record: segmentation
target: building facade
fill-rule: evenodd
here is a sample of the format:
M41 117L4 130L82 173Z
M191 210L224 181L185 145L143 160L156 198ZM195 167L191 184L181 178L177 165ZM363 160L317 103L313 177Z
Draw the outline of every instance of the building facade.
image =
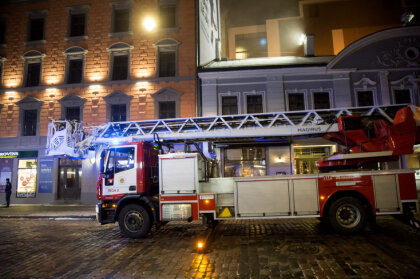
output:
M385 106L404 104L420 105L420 26L405 26L378 31L347 46L336 56L259 58L243 60L215 61L201 68L198 74L201 84L202 116L259 113L269 112L323 110L338 108ZM272 175L316 172L315 161L337 150L337 146L319 137L291 140L287 142L268 143L254 142L224 145L219 156L223 163L221 175L227 176ZM419 157L417 153L405 159L402 166L397 163L395 167L420 168L418 162Z
M45 156L46 137L49 119L64 119L81 121L87 125L99 125L109 121L124 121L196 116L196 52L195 1L185 0L137 0L119 1L105 0L17 1L11 0L0 3L0 73L1 77L0 102L0 185L5 185L5 178L11 178L13 188L12 203L43 203L66 202L92 204L96 202L96 183L98 171L98 162L65 158L50 158Z

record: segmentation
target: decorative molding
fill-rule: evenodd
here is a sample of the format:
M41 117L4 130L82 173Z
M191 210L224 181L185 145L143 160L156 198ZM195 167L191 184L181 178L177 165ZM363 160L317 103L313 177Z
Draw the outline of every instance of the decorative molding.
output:
M412 73L414 74L404 76L404 77L398 80L392 81L391 80L391 85L397 85L401 87L401 88L405 88L411 86L416 86L420 84L420 74L418 75L415 74L417 73Z
M416 38L412 37L410 38L404 38L398 42L398 47L385 51L376 56L379 64L386 67L416 67L420 66L420 43Z
M359 88L363 88L364 90L368 89L368 86L374 86L378 83L370 79L364 75L363 76L359 81L353 83L355 87Z

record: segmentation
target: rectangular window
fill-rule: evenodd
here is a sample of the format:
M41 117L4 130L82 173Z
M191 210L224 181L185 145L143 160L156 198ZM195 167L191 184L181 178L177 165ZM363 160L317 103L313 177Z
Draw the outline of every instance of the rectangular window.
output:
M86 14L82 13L83 14L70 14L70 28L69 37L75 37L84 36L85 34L85 28Z
M5 44L6 27L6 19L0 17L0 45Z
M67 83L71 84L74 83L80 83L82 82L83 68L83 59L70 59L68 62L68 76Z
M113 122L118 122L125 121L127 120L126 113L126 105L124 104L112 104L111 107L111 116L110 121Z
M246 99L247 111L248 114L257 113L262 113L263 111L263 96L261 95L246 95Z
M238 97L236 96L223 96L222 99L222 115L233 115L238 114Z
M80 107L66 107L65 119L70 121L75 120L78 122L80 122Z
M358 106L372 106L374 105L373 92L371 91L359 91L358 90L357 95Z
M313 93L314 103L314 108L315 110L322 109L330 109L330 96L329 92L315 92Z
M262 176L266 175L266 156L265 147L251 146L248 146L240 148L229 148L225 149L224 156L224 177L243 177L258 176Z
M112 79L113 80L124 80L128 79L128 55L115 55L114 54L113 59Z
M24 160L18 160L18 182L16 194L16 198L34 198L36 193L37 169L37 159L26 159Z
M128 9L114 9L114 18L113 27L112 31L115 33L124 32L128 32L130 31L129 24L130 23L129 20L130 10Z
M174 118L176 117L176 102L174 101L162 101L164 102L159 102L159 119L163 119Z
M395 89L394 92L395 100L395 104L411 104L412 102L411 97L411 93L409 89Z
M160 9L160 27L163 28L175 28L176 26L176 7L174 6L161 6Z
M41 63L28 63L27 66L26 86L27 87L38 86L41 84L40 83Z
M305 110L305 94L303 93L291 93L293 94L288 94L288 105L289 111L294 111Z
M37 110L24 110L23 115L23 125L22 136L36 136L37 120Z
M171 77L176 75L175 66L175 52L159 52L159 77Z
M30 18L29 32L29 36L28 41L34 41L43 40L44 38L44 18Z

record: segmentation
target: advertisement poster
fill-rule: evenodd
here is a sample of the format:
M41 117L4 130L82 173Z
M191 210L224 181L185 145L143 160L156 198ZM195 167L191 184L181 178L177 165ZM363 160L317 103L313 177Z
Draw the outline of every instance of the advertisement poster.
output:
M37 168L37 160L19 160L18 178L17 191L16 197L20 198L30 198L35 197L36 191Z
M39 178L39 187L38 192L41 193L52 193L53 185L53 173L54 159L52 158L43 158L39 160L40 169Z

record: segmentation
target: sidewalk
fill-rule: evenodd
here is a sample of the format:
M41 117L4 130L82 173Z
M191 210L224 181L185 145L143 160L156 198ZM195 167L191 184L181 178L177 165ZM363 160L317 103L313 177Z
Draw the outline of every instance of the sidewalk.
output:
M7 208L3 205L0 205L0 218L43 218L60 219L64 218L75 219L96 219L95 205L37 205L33 204L23 205L17 204L19 205L12 205Z

